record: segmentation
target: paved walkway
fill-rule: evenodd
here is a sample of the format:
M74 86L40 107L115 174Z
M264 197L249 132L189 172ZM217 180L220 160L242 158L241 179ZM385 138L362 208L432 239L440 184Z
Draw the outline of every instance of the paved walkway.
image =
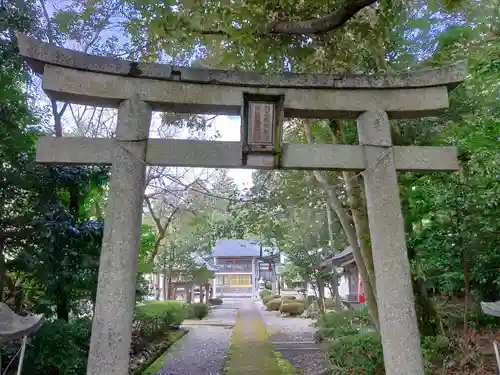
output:
M327 368L328 364L325 345L315 343L314 338L315 329L314 325L315 321L311 319L307 319L287 317L281 317L279 313L266 311L260 302L256 302L265 323L267 331L276 350L281 353L282 357L290 362L296 369L299 374L310 375L316 374Z
M165 366L157 375L221 375L226 359L233 326L234 326L238 309L238 304L226 303L212 310L206 321L216 324L212 326L206 324L205 319L201 321L185 321L183 327L191 331L171 347L167 353L165 360Z
M156 375L282 375L287 363L276 359L275 351L281 352L283 358L296 366L298 374L311 375L323 369L325 358L321 347L314 343L313 338L315 328L310 326L311 320L296 318L281 318L276 313L266 312L255 302L249 300L227 301L211 310L209 316L201 321L186 320L182 326L191 331L170 348L165 358L165 367Z

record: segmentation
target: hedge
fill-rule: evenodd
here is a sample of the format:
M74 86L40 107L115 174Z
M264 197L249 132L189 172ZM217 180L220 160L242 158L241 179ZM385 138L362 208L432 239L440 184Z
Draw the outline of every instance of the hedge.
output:
M295 316L300 315L304 312L305 308L305 306L303 302L293 301L294 300L289 301L283 300L281 304L279 309L280 313L284 314L288 314L292 316Z
M281 298L276 298L271 300L266 304L266 306L268 311L279 311L282 301Z
M262 301L264 305L267 305L268 302L275 299L279 299L281 297L278 295L270 295L268 296L264 296L266 297L262 298Z

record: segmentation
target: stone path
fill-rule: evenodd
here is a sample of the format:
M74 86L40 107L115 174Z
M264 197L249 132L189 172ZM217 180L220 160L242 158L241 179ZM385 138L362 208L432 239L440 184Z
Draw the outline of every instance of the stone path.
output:
M282 357L290 362L296 369L299 374L312 375L319 373L328 366L326 355L326 349L324 345L315 343L314 339L315 327L313 325L315 321L311 319L292 318L282 317L276 312L270 312L266 311L260 302L256 302L265 323L267 331L276 350L281 353Z
M165 367L156 375L218 375L222 374L223 369L226 358L233 327L235 323L239 305L230 303L224 304L213 310L207 318L201 321L185 320L183 327L191 331L170 348L165 359ZM207 322L211 322L215 325L208 325Z
M248 300L227 301L211 310L209 316L201 321L197 320L186 320L182 326L191 331L170 348L165 358L165 367L155 375L221 375L224 371L224 375L281 375L274 351L280 352L282 357L296 367L298 374L313 375L324 369L326 365L323 347L314 343L315 328L310 326L314 322L308 319L292 318L282 318L276 313L264 311L258 303Z

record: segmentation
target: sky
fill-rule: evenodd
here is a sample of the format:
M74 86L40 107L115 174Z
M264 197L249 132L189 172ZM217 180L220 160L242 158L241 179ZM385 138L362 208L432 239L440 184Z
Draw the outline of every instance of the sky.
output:
M240 141L240 116L217 116L213 124L213 128L207 131L208 135L214 135L218 130L220 137L216 139L219 141ZM252 174L253 170L243 169L233 169L228 172L229 176L233 178L238 188L240 189L249 188L252 184ZM46 4L49 15L52 16L57 9L64 9L64 7L70 5L72 1L64 0L57 1L53 0L48 0ZM126 36L116 32L113 31L109 32L101 33L102 36L113 36L124 42L128 41ZM154 133L149 135L155 137L154 131L155 125L155 117L153 114L152 133ZM69 41L65 47L68 48L75 48ZM66 126L72 127L72 124L66 123Z
M220 135L219 141L240 141L240 117L236 116L218 116L214 122L214 132L218 131ZM237 184L238 188L242 189L246 187L250 187L252 184L252 174L253 170L247 169L231 169L228 174L234 179L236 184Z

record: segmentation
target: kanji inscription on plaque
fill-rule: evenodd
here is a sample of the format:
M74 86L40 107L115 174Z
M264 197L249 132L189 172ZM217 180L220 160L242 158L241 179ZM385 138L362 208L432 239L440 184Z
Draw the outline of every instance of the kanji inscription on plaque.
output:
M275 112L275 103L257 102L249 102L249 119L248 140L248 144L273 145L274 140Z

